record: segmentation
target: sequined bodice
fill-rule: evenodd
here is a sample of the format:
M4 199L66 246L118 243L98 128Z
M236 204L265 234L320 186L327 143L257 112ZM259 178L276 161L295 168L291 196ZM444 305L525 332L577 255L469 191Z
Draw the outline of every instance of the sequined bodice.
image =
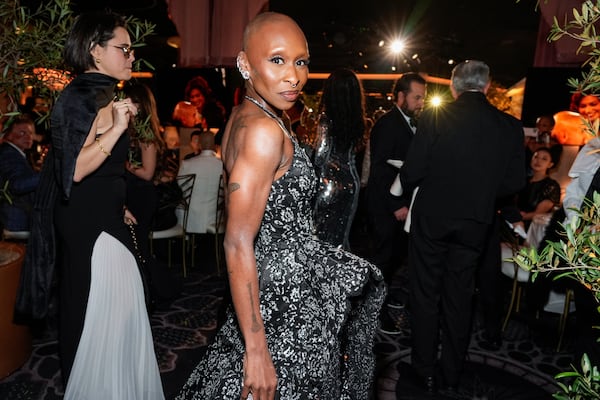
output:
M297 239L313 235L313 221L311 203L316 191L317 181L310 161L295 139L291 138L294 148L293 160L289 169L282 177L273 182L267 203L260 231L257 240L257 244L268 248L272 245L278 246L275 242L286 241L292 238Z

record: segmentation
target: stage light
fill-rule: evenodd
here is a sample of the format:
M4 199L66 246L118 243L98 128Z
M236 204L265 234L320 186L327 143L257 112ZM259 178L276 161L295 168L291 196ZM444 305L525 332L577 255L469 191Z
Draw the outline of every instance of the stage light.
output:
M390 51L394 54L398 54L404 51L405 47L405 45L404 41L400 40L396 39L398 40L394 40L390 45Z
M431 97L429 101L430 105L434 107L438 107L442 105L443 101L442 97L437 95L435 95Z

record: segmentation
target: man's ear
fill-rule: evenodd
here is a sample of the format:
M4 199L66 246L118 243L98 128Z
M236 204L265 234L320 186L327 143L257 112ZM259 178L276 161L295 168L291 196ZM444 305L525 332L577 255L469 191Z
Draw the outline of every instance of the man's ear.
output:
M457 99L458 97L458 93L455 88L453 84L451 82L450 87L451 93L454 99Z
M488 81L488 82L483 89L483 93L486 94L487 94L488 91L491 85L491 81Z
M403 104L405 101L405 93L402 91L398 91L396 99L396 104Z

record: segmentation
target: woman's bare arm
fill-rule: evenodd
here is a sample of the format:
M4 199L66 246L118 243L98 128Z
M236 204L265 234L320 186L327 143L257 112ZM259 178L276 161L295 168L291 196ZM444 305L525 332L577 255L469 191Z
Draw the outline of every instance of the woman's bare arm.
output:
M259 304L259 287L254 246L254 240L260 227L272 183L277 176L284 158L284 138L280 128L273 120L262 118L255 118L251 128L245 126L239 127L234 143L230 144L236 148L228 154L235 154L235 160L229 160L226 164L230 165L228 188L228 218L224 244L232 298L238 320L244 339L246 349L244 371L243 398L251 387L254 399L273 399L277 383L277 378L268 347Z
M130 116L135 116L137 109L129 99L116 102L112 102L104 108L100 110L77 157L73 179L75 182L79 182L86 176L95 171L104 161L110 154L114 146L127 127L129 122ZM99 129L103 129L107 128L97 140L96 137Z
M141 143L140 145L142 162L141 166L135 166L128 162L126 166L128 171L140 178L144 180L149 181L153 178L157 162L157 146L153 143Z
M535 210L531 212L521 212L522 219L525 220L532 220L535 215L539 214L543 214L550 213L554 207L554 202L548 199L544 199L546 200L543 200L537 205Z

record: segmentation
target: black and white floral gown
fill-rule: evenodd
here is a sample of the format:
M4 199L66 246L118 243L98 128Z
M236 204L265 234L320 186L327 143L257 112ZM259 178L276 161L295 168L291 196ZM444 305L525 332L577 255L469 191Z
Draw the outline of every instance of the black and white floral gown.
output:
M316 191L317 182L311 163L294 138L290 138L294 145L293 163L286 174L273 183L255 246L260 288L260 306L269 348L278 377L277 398L282 400L303 399L368 399L372 386L374 367L373 344L379 313L386 291L381 273L375 266L359 257L318 240L313 234L311 201ZM241 399L244 349L243 338L231 306L226 321L179 394L178 399Z

